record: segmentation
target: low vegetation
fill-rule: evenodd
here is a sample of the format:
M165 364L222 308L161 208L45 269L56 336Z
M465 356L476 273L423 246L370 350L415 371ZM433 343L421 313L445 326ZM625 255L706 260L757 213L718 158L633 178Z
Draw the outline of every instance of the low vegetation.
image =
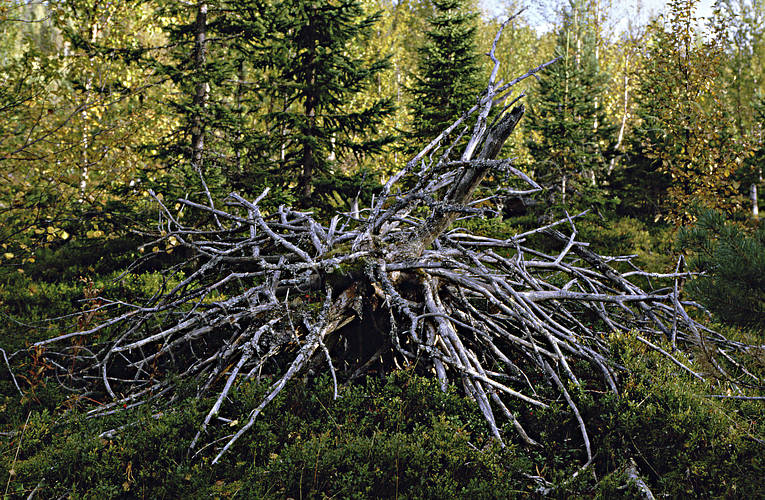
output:
M13 395L3 397L3 428L17 430L3 435L1 478L11 496L28 496L35 489L41 497L103 498L107 497L196 498L361 498L507 498L546 494L556 497L634 498L642 493L628 472L633 461L640 477L657 497L754 498L765 495L765 487L759 479L765 471L761 401L709 398L710 385L682 376L666 358L637 344L628 334L608 339L615 356L629 371L622 380L623 390L619 396L583 389L574 394L587 421L597 430L593 445L596 452L593 466L572 479L582 455L578 425L563 400L545 411L516 410L526 426L544 433L546 447L533 450L512 442L502 449L489 437L487 425L477 406L452 387L443 393L436 381L403 371L385 376L370 376L342 388L339 399L334 400L331 377L294 381L269 406L246 440L240 440L222 462L211 466L212 448L188 455L188 446L209 401L186 397L170 411L154 413L146 407L100 420L86 419L81 405L60 397L22 405ZM243 385L230 397L229 412L243 419L269 386L266 382ZM226 428L215 431L225 438ZM127 424L120 432L109 431Z

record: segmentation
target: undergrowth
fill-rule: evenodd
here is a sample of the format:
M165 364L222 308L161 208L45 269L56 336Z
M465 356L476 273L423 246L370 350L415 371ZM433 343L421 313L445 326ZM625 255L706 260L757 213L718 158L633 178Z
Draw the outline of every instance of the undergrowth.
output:
M237 443L220 464L212 466L213 448L188 451L188 446L210 402L191 398L192 390L168 410L139 409L99 420L87 420L81 410L13 410L14 396L4 395L3 411L13 414L2 430L10 433L2 445L0 482L9 484L9 494L24 496L36 487L42 497L100 498L171 497L210 498L508 498L541 495L540 484L530 476L541 476L552 483L548 493L555 497L631 498L639 493L624 472L631 458L654 494L672 497L760 497L764 496L765 452L761 401L742 401L705 398L714 388L680 373L666 359L642 348L628 334L611 338L614 355L629 371L621 380L622 393L618 396L584 388L572 391L590 429L595 455L593 466L571 479L584 459L578 426L561 400L546 411L515 409L526 427L544 446L531 449L514 442L512 427L506 426L507 445L504 449L491 439L479 410L452 387L443 394L435 381L403 371L342 388L339 399L334 400L331 378L295 382L266 409L247 438ZM230 412L244 418L268 386L266 382L245 384L230 399ZM237 422L215 427L213 438L224 437ZM126 425L112 436L98 438L99 433Z
M267 407L245 439L241 440L213 467L214 447L189 451L189 445L212 402L194 398L195 388L188 386L170 406L140 407L97 420L86 419L86 412L101 403L97 400L65 393L42 366L13 366L24 379L25 395L19 396L4 365L0 367L0 484L5 498L26 497L34 490L39 498L330 498L510 498L539 496L544 492L556 498L633 498L641 494L626 472L632 459L654 495L675 498L765 498L765 422L762 401L706 397L726 394L724 380L696 381L625 333L609 338L614 362L626 368L619 381L620 395L606 393L596 372L582 388L568 387L589 428L595 458L589 469L578 471L586 459L578 424L562 399L544 411L510 403L510 408L541 447L532 449L517 441L511 424L502 429L507 446L503 448L492 440L480 410L453 387L443 394L435 381L406 370L344 386L334 401L332 379L296 380ZM76 279L59 280L36 269L1 275L0 300L3 312L0 347L10 353L63 330L99 319L82 313L93 298L101 294L129 299L150 296L161 283L159 274L130 275L126 281L115 282L118 271L95 272L82 261ZM654 229L632 219L604 223L591 217L577 226L596 251L611 254L637 254L636 262L654 272L673 267L670 229ZM238 417L210 427L208 443L231 433L259 402L271 381L244 383L228 400L225 414ZM521 233L533 220L469 222L484 235ZM719 325L729 338L758 343L756 333ZM682 360L696 370L705 371L702 355ZM765 374L765 352L751 352L759 371ZM80 312L61 322L44 322L45 318ZM551 387L537 386L539 394L558 394Z

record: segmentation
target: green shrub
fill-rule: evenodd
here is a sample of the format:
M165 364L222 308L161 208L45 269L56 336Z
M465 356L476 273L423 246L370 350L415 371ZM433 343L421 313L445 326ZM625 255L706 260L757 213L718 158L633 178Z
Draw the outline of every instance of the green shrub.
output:
M49 338L59 332L61 328L69 329L85 326L81 322L86 321L91 324L97 321L101 316L86 318L81 317L76 313L91 308L93 303L85 300L96 296L117 297L125 301L135 301L152 296L161 286L163 277L158 273L126 274L122 277L122 272L116 271L103 275L95 274L90 272L70 280L50 281L34 279L25 273L16 273L4 275L0 279L0 303L6 320L0 324L0 347L12 352L37 341ZM49 321L56 317L74 315L63 322Z
M442 393L436 381L405 371L341 387L340 398L334 401L331 377L292 382L266 409L244 439L239 440L218 465L210 465L216 451L211 446L188 452L188 446L212 401L194 399L194 387L186 387L170 409L140 408L97 420L87 420L77 407L69 413L31 408L2 430L21 429L28 414L29 421L15 462L18 434L0 444L0 483L8 482L8 469L15 469L9 491L15 496L26 496L37 485L39 497L105 498L180 498L287 498L523 498L540 494L540 484L530 476L542 476L551 482L548 493L555 498L633 498L640 494L625 472L630 458L634 459L642 478L657 497L760 498L765 494L765 448L761 443L765 430L761 402L712 399L702 397L720 388L690 379L665 358L637 343L630 334L609 338L615 362L626 367L619 396L586 389L570 388L587 424L595 455L592 467L572 478L585 459L578 423L561 400L545 410L510 405L531 435L545 445L528 449L515 440L511 424L504 425L507 446L501 449L490 437L485 423L475 404L459 395L454 387ZM270 381L245 383L228 398L226 413L237 417L236 424L210 426L205 442L225 439L261 399ZM102 431L123 426L112 438L97 438ZM537 387L537 392L553 395L549 388Z
M192 459L186 451L209 402L185 399L157 419L144 409L97 421L74 417L58 423L50 412L33 412L26 429L12 484L18 494L27 493L44 479L39 491L44 498L68 493L76 498L133 497L149 493L154 498L185 496L231 495L237 490L252 498L281 498L287 496L311 498L337 494L341 497L388 497L427 498L440 491L445 497L506 498L514 491L530 487L520 475L516 447L501 450L486 440L486 427L476 407L452 390L442 393L435 382L401 373L382 380L368 379L367 384L347 387L338 401L332 401L332 382L326 377L314 384L294 383L268 407L246 440L240 440L218 467L209 465L213 450L208 448ZM244 420L251 407L262 395L268 384L246 384L230 398ZM109 440L95 437L105 429L128 424L125 429ZM12 441L0 460L0 469L10 469ZM225 425L212 431L212 439L226 436L228 429ZM0 481L8 481L8 474L0 474Z
M722 497L761 498L765 495L765 484L750 479L765 476L765 449L762 439L765 434L761 402L713 399L704 396L724 391L713 382L701 382L678 370L669 360L636 341L629 335L615 337L612 342L616 362L622 363L630 372L622 381L622 394L618 397L610 395L601 399L594 415L596 424L599 451L604 470L611 470L626 457L634 458L649 484L654 487L654 493L661 492L672 498L689 497L718 498ZM752 414L752 407L758 405L760 409ZM684 361L692 366L691 360Z
M678 243L681 248L692 253L688 262L691 270L700 271L705 274L687 282L687 291L723 321L736 325L755 328L765 331L765 225L761 224L752 231L746 232L740 227L728 221L721 213L709 210L699 211L696 226L682 228L678 235Z

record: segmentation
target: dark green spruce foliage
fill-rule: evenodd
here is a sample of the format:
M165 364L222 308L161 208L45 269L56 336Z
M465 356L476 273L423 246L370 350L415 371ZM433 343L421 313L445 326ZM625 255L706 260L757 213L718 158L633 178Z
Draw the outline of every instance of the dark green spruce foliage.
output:
M409 135L411 146L417 148L434 138L463 113L476 104L476 97L480 90L481 74L476 47L477 13L471 10L467 0L432 0L434 14L429 18L425 44L419 49L418 74L417 81L411 90L412 100L410 106L413 122L413 129Z
M559 194L557 202L580 201L586 197L591 202L593 192L606 175L608 157L610 153L609 139L613 136L613 127L607 120L602 106L607 76L600 70L596 50L596 37L583 5L573 2L563 12L563 22L558 31L555 54L559 59L543 73L526 121L526 128L531 131L527 142L536 179Z
M687 290L722 320L733 324L765 330L765 226L761 222L755 230L747 232L726 220L725 216L716 211L704 210L699 215L695 226L682 228L678 236L679 245L684 249L692 251L694 256L689 260L690 269L696 271L704 271L704 275L691 280L687 284Z
M240 119L233 108L231 97L235 91L237 61L216 31L216 25L225 14L226 9L218 0L192 3L160 3L158 15L178 21L163 26L168 40L167 48L143 47L138 63L153 69L158 77L175 90L164 103L170 112L177 116L181 126L173 129L153 144L144 145L148 154L164 164L168 175L145 181L156 190L170 196L190 196L198 199L203 190L199 173L203 175L208 186L216 196L226 195L226 174L231 167L233 136L241 126ZM198 136L201 142L194 141Z
M627 138L627 161L620 162L620 168L615 173L612 187L619 192L622 203L619 207L620 213L644 219L653 219L658 217L665 194L671 183L671 176L661 169L662 163L660 158L652 151L653 145L659 143L666 136L660 116L661 106L666 105L660 98L661 89L656 85L656 78L639 78L635 92L637 126ZM647 51L658 52L664 38L662 25L659 20L654 20L648 27L648 36ZM653 75L657 73L655 58L647 58L646 62L647 66L644 70L647 75Z
M368 105L352 106L354 97L361 93L389 63L383 58L369 62L357 55L360 51L353 46L368 35L378 16L366 16L358 0L329 1L283 0L274 4L270 36L264 43L265 68L271 78L266 84L272 108L265 116L276 160L272 165L280 170L279 178L288 184L297 181L299 202L304 206L311 206L320 201L313 198L314 185L320 176L340 174L339 159L357 159L381 152L384 146L392 141L392 136L379 130L383 119L393 111L392 99L382 97Z

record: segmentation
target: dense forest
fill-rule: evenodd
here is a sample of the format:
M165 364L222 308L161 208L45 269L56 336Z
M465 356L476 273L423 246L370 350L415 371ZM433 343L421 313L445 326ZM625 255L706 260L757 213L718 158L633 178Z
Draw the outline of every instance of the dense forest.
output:
M759 218L758 193L765 185L765 5L759 0L720 0L706 18L698 15L699 0L670 0L659 14L648 14L601 0L552 1L530 10L509 2L504 15L492 19L474 0L217 0L186 2L147 0L5 0L0 6L0 430L0 485L6 498L201 497L326 498L691 497L763 497L765 492L765 230Z

